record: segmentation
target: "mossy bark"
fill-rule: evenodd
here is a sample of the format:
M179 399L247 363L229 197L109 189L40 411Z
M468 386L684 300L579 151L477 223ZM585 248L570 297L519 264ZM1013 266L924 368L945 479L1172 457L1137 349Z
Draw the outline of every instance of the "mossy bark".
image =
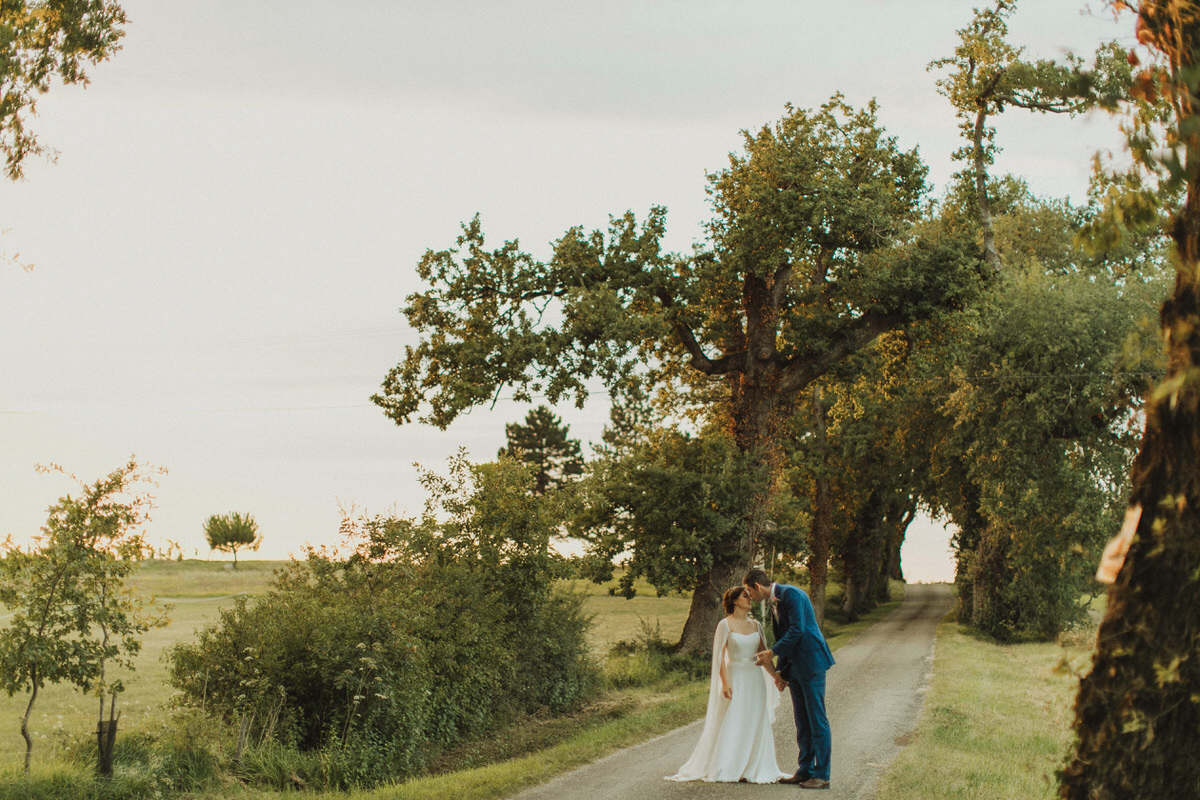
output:
M1200 341L1200 138L1197 131L1195 54L1200 43L1200 12L1194 4L1162 0L1140 5L1137 39L1163 52L1171 66L1179 137L1186 146L1187 199L1172 228L1178 272L1174 291L1161 308L1160 323L1169 358L1167 377L1147 403L1144 439L1132 471L1131 506L1141 505L1142 514L1126 559L1110 590L1090 673L1082 681L1076 703L1075 747L1060 779L1060 797L1070 800L1107 800L1111 798L1176 798L1200 796L1200 762L1195 753L1200 731Z

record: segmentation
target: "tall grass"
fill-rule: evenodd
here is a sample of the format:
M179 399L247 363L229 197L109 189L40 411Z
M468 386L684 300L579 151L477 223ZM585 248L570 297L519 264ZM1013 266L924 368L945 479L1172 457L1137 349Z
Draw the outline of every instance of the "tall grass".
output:
M932 683L912 743L899 754L882 780L876 800L961 800L1032 800L1055 797L1055 771L1061 767L1069 743L1072 707L1080 673L1088 662L1092 642L1087 634L1064 638L1060 643L1001 645L972 636L957 624L947 622L939 626Z

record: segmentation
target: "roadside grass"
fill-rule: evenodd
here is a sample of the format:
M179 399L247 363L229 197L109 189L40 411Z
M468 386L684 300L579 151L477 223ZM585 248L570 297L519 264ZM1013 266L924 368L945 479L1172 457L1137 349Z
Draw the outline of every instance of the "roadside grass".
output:
M1029 800L1056 796L1056 771L1062 766L1070 743L1074 701L1079 677L1089 665L1095 629L1084 630L1062 637L1059 643L1030 643L1002 645L975 637L956 623L943 621L938 630L932 682L920 720L909 745L897 756L882 779L875 800L977 800Z

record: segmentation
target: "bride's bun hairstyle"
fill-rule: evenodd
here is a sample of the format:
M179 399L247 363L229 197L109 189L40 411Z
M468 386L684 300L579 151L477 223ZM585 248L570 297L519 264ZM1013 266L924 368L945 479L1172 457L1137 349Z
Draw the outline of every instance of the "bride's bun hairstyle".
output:
M745 586L735 586L726 590L723 596L723 602L725 610L727 614L732 614L734 610L736 602L740 596L746 592Z

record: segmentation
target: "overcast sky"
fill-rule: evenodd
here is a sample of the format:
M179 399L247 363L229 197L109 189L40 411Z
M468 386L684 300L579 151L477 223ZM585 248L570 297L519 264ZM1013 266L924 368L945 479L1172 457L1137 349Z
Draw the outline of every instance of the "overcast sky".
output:
M443 432L416 424L397 428L368 399L414 337L398 311L408 293L421 289L414 268L425 249L451 246L462 222L478 212L491 243L513 238L540 257L571 226L603 227L610 214L667 206L669 248L688 249L708 216L704 179L741 146L740 132L778 120L786 103L814 108L839 90L857 107L877 97L881 121L905 148L920 147L937 194L955 169L956 121L926 65L950 53L973 5L959 0L843 0L839 3L690 0L367 1L125 0L129 22L122 52L94 69L88 89L56 86L41 100L32 127L60 158L28 163L26 182L0 184L0 252L35 266L31 273L0 261L0 534L23 540L44 522L46 508L74 487L63 478L35 473L35 464L54 462L92 482L130 457L166 468L149 537L159 546L178 541L187 556L208 557L201 526L209 514L238 510L254 514L265 537L260 558L283 558L308 544L336 544L340 506L415 515L424 501L413 462L444 473L446 457L465 446L473 460L490 460L504 441L504 423L521 420L529 408L508 402L474 412ZM1029 118L1012 113L999 124L1000 168L1025 175L1036 193L1082 199L1093 152L1116 145L1115 123L1101 116L1077 120ZM1132 23L1076 0L1028 0L1012 21L1012 40L1039 58L1090 52L1104 39L1131 43ZM909 580L951 578L945 533L926 530L913 535L904 555ZM594 407L555 409L583 442L597 441L608 414L601 399Z

